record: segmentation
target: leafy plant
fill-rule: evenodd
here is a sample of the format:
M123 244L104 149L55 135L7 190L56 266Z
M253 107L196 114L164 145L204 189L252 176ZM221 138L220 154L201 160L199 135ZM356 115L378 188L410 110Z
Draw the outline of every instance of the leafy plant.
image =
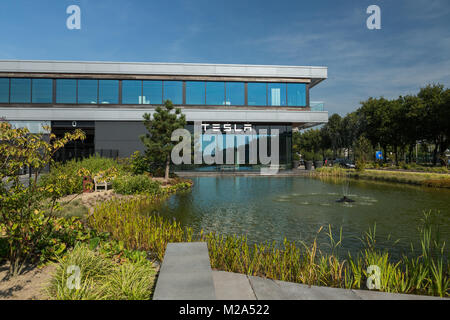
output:
M27 128L14 129L9 123L0 121L0 233L7 238L8 246L8 252L7 257L10 263L10 273L14 276L21 272L26 262L35 258L38 244L46 240L52 231L50 217L45 216L41 207L41 203L44 198L50 198L49 207L50 213L54 210L57 200L63 192L61 182L50 182L44 185L38 184L38 176L43 169L53 163L53 154L69 142L86 138L81 130L76 130L72 133L66 133L64 137L57 139L54 134L49 134L48 139L42 134L31 134ZM32 169L34 174L30 179L28 184L23 184L19 178L19 171L26 166ZM51 129L46 126L46 130Z
M143 193L155 194L159 191L160 187L160 183L158 181L152 180L149 176L145 175L138 175L132 176L128 175L124 175L117 178L113 180L112 186L116 193L121 194L129 195Z

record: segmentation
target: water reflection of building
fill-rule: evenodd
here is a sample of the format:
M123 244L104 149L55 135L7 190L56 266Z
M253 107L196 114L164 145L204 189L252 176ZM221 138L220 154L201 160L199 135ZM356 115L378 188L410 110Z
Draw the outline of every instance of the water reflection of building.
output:
M142 122L142 114L154 112L156 106L168 99L181 108L187 119L189 129L196 120L210 124L228 125L238 128L250 125L257 130L266 129L269 135L274 128L280 130L280 164L288 168L291 164L292 130L298 128L302 129L324 123L328 120L328 113L323 110L323 103L310 103L310 89L327 78L327 67L278 66L162 63L69 62L55 61L0 61L0 116L21 125L36 128L42 123L50 123L53 134L60 135L75 128L82 128L87 134L87 139L82 143L75 143L66 147L57 157L62 160L82 157L97 152L105 156L126 157L136 150L144 149L138 137L146 132ZM255 166L239 166L240 169L250 169ZM260 139L257 134L253 139Z

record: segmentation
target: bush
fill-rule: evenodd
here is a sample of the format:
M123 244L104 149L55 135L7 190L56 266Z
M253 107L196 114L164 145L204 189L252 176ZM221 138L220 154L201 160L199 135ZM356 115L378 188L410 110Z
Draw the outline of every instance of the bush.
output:
M148 160L145 156L141 155L139 151L136 151L131 155L130 160L130 169L133 174L136 175L142 174L149 171L149 164Z
M42 176L39 184L43 186L50 184L56 184L60 186L62 196L78 193L82 193L83 189L82 183L83 177L79 175L79 170L89 171L91 175L95 175L99 172L114 168L119 174L123 174L125 171L124 167L115 160L108 158L103 158L97 155L78 161L74 159L65 163L57 163L51 168L50 173Z
M133 176L129 175L123 175L125 176L120 176L113 180L112 186L115 192L120 194L129 195L135 194L144 193L156 194L160 189L160 183L151 179L148 175L137 175Z

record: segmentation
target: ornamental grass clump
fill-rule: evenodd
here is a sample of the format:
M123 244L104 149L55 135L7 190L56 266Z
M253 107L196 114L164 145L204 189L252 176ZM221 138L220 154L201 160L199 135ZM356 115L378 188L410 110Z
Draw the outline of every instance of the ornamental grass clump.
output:
M156 272L150 261L143 259L127 259L121 263L116 261L102 251L91 248L86 244L77 244L73 250L60 260L56 270L47 289L47 294L51 299L62 300L148 300L152 296Z
M124 242L126 246L131 248L148 251L154 254L159 260L163 259L166 246L170 242L188 242L192 241L192 228L183 229L178 221L170 221L156 214L145 215L137 213L153 209L156 204L165 197L153 195L143 198L124 200L114 199L103 203L94 209L93 213L88 219L88 224L95 229L104 232L109 232L113 238Z

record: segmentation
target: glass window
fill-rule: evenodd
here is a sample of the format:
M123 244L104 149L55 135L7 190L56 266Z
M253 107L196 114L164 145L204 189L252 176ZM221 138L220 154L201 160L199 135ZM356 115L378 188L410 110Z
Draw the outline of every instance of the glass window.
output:
M162 81L144 81L143 86L143 104L150 104L155 105L162 104Z
M223 82L207 82L206 85L206 104L209 105L225 105L225 83Z
M78 104L97 104L98 86L98 80L78 80Z
M10 102L13 103L30 103L31 101L31 79L24 79L12 78L11 81L11 93Z
M268 101L270 106L286 106L286 84L282 83L269 83L268 86L268 92L269 96L268 97Z
M267 84L265 83L248 83L248 105L253 106L266 106L267 104Z
M245 105L245 84L241 82L227 82L226 85L226 105Z
M9 78L0 78L0 103L8 103L9 101Z
M52 103L53 101L53 80L51 79L33 79L32 82L32 103Z
M304 84L298 84L292 83L294 84L288 84L287 86L288 102L288 106L306 106L306 85Z
M76 79L57 79L56 82L56 103L67 104L74 104L76 103L77 81Z
M122 103L125 104L141 104L142 102L142 81L138 80L123 80L122 83Z
M183 92L182 85L182 81L164 81L164 100L171 100L173 104L178 104L178 105L182 104L182 90Z
M119 93L119 80L99 80L99 103L102 104L117 104L119 103L118 99Z
M204 105L205 103L205 82L199 81L186 81L186 104L193 105Z

